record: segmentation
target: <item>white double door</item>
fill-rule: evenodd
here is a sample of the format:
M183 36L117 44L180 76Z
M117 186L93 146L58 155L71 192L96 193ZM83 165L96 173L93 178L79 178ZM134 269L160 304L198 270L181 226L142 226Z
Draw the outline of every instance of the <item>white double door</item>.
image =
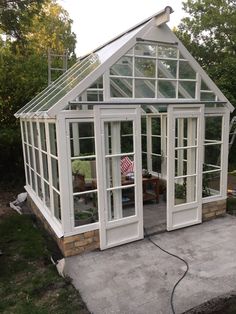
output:
M96 141L97 153L97 179L100 229L100 248L104 249L138 240L143 238L143 217L141 143L141 112L139 106L101 106L96 106L95 113ZM186 105L182 106L174 105L168 105L167 137L167 231L173 230L200 223L202 219L202 158L204 122L203 118L204 108L200 105ZM125 181L123 174L123 162L128 164L132 161L134 175L132 180Z

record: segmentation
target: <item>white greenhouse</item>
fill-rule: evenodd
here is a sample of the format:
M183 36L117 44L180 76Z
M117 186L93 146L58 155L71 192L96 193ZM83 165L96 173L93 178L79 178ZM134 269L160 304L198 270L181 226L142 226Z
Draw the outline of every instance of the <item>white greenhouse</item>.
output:
M227 191L227 173L229 117L234 108L166 24L172 11L169 6L165 9L130 29L81 59L65 73L16 113L16 117L20 118L22 135L26 182L25 186L32 209L56 240L65 257L89 250L100 248L101 250L141 239L147 234L153 234L165 230L169 231L200 223L204 220L225 214Z

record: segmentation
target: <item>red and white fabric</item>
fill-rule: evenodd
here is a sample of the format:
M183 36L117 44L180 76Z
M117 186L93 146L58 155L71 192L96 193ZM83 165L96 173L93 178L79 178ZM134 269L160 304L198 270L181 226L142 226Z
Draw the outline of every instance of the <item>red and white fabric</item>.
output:
M134 163L130 158L126 156L127 157L122 158L120 163L121 173L125 175L128 173L132 173L134 170Z

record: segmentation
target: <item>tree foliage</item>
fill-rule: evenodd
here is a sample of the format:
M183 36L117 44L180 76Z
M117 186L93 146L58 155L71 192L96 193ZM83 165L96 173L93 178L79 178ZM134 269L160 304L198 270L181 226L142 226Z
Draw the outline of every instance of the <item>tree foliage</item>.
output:
M21 156L21 145L19 139L19 121L15 119L14 113L22 107L44 88L47 86L48 76L47 52L49 48L55 52L60 54L66 50L69 57L69 65L75 62L75 55L74 51L76 42L75 35L71 30L72 21L69 17L67 12L54 0L0 0L0 126L0 138L2 142L1 148L0 167L1 175L6 170L4 163L8 160L17 167L19 160L12 155L12 149L6 144L17 146L18 155ZM6 156L5 160L2 156Z
M187 17L183 18L181 23L176 31L177 35L183 42L188 49L219 87L230 101L236 106L236 89L235 91L236 80L236 0L188 0L183 2L183 10L187 13Z

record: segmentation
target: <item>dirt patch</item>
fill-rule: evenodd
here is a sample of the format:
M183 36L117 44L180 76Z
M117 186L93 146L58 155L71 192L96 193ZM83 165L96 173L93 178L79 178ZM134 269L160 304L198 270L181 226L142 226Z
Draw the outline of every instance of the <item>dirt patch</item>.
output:
M231 189L236 189L236 176L234 175L232 175L228 174L228 189L233 190Z
M5 191L1 191L0 194L0 217L8 215L13 213L13 209L10 208L9 203L10 202L15 200L18 194L22 192L23 191L15 190L7 190Z
M229 294L226 294L212 299L198 306L183 313L181 314L235 314L236 312L236 292L234 291Z

